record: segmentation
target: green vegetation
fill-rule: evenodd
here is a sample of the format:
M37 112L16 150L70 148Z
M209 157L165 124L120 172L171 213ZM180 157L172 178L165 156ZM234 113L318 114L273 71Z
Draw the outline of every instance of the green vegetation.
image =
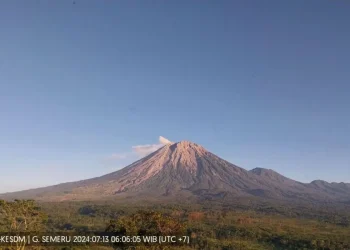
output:
M10 202L0 200L0 228L1 232L8 232L14 235L18 235L21 233L45 230L46 216L36 204L33 200L17 200ZM16 242L15 249L21 250L25 248L25 242Z
M32 201L17 201L11 202L0 201L0 231L5 232L81 232L102 231L111 233L116 236L136 236L186 235L190 237L190 244L174 245L138 244L136 249L245 249L249 250L304 249L341 250L350 249L350 212L346 207L316 206L299 204L292 207L274 204L262 203L248 204L252 209L248 211L244 205L210 203L204 203L192 205L188 204L160 204L156 205L152 204L132 205L117 203L110 201L93 203L89 202L77 202L43 203L37 205ZM94 245L51 247L41 248L37 247L32 249L129 249L127 244L107 244L99 246ZM30 249L24 246L15 246L11 249ZM10 249L4 247L0 249Z

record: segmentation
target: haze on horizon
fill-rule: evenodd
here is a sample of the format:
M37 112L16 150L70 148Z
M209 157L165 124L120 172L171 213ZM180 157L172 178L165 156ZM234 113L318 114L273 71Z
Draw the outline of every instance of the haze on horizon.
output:
M79 180L102 175L119 169L161 147L166 141L158 138L162 136L172 141L188 140L197 143L226 160L246 169L260 167L272 169L285 176L303 182L321 179L331 182L350 182L350 120L349 113L350 73L349 69L350 47L349 18L350 3L346 1L298 1L283 2L275 0L267 2L251 1L194 2L182 1L148 3L141 1L132 2L96 1L22 1L6 0L0 2L0 9L2 38L0 42L0 193Z

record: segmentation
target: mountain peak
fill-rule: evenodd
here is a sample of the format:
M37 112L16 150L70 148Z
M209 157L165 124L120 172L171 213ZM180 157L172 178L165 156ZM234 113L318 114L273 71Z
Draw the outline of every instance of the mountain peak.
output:
M208 151L202 147L202 146L192 142L184 140L176 143L171 144L170 146L173 152L177 152L186 155L191 154L192 157L196 155L203 155L203 154Z
M201 147L201 146L193 142L185 140L182 141L180 141L172 144L175 144L179 146L186 146L197 147Z
M315 181L309 184L303 184L285 177L271 169L257 168L248 171L226 161L213 154L200 145L186 140L175 143L161 136L159 140L164 146L156 151L120 170L103 176L71 183L66 183L49 187L25 191L5 196L13 198L24 197L28 198L39 197L44 200L50 199L55 200L85 199L111 197L118 194L121 198L137 196L154 197L172 196L187 197L194 195L203 198L216 198L226 194L237 196L251 196L283 198L290 199L314 199L318 200L329 199L348 199L350 192L350 184L333 184L321 181Z

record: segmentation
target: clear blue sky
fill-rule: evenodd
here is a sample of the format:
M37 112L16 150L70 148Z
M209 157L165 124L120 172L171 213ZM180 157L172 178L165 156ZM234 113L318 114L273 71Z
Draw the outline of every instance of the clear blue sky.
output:
M138 156L132 152L132 146L158 143L158 136L162 135L174 141L190 140L200 144L217 155L247 169L258 167L271 168L291 178L305 182L316 179L350 182L350 2L318 0L272 1L84 1L80 0L32 1L2 0L0 4L0 192L11 191L97 176L116 170L135 160Z

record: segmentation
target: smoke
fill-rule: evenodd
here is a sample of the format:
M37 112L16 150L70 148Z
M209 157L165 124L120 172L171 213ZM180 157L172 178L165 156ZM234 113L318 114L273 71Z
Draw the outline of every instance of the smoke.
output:
M142 157L147 155L157 150L165 145L172 144L172 142L164 137L163 136L159 136L159 144L150 144L133 146L132 149L135 153Z
M170 144L174 143L164 137L163 136L159 136L159 142L164 145Z
M142 157L147 155L157 150L163 146L165 145L161 144L147 144L145 145L141 145L133 146L132 149L135 153Z
M111 160L119 160L129 158L134 156L135 158L135 154L139 157L143 157L148 155L152 153L165 145L172 144L173 142L162 136L159 136L159 143L157 144L149 144L132 146L132 152L122 153L115 153L111 155L106 159Z

